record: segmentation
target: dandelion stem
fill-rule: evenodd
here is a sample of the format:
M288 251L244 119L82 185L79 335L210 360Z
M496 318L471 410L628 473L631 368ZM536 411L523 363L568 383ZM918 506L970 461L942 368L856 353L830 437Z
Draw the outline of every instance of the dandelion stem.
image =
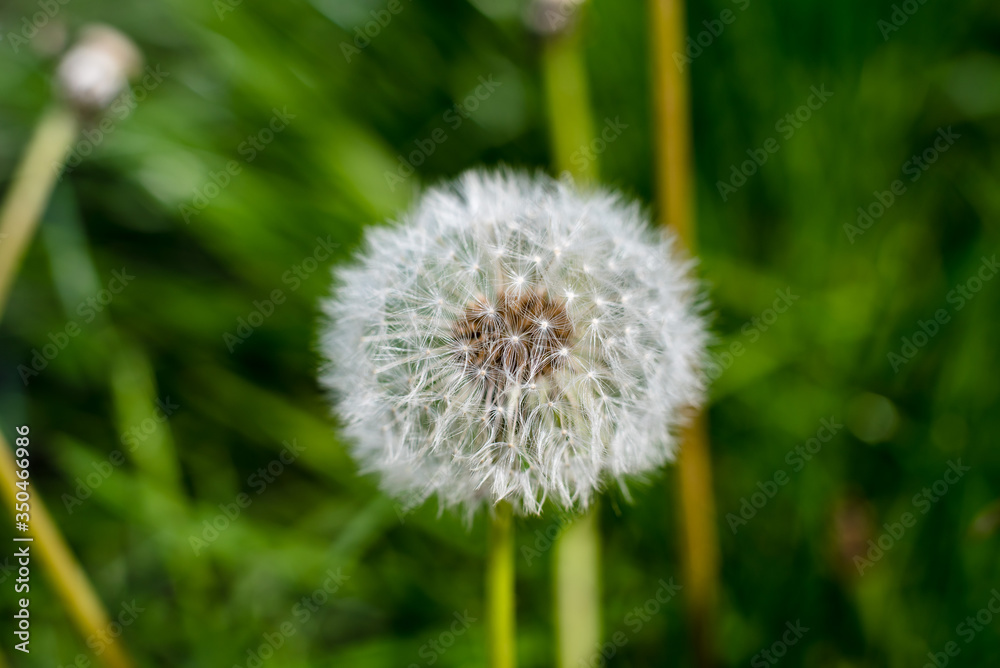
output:
M600 598L600 541L597 503L596 499L586 514L569 525L558 537L553 556L555 577L554 581L555 617L558 665L564 668L575 668L588 658L599 644L601 635ZM598 160L572 160L594 139L594 123L591 111L589 89L580 32L572 28L548 39L545 44L542 61L554 166L559 173L568 172L579 183L591 183L598 179Z
M568 172L579 182L594 182L597 178L597 160L572 160L572 156L589 146L594 137L594 122L590 111L589 90L580 37L576 30L547 39L541 59L548 112L551 148L555 167L559 172Z
M694 223L691 178L691 161L689 88L687 76L672 62L673 53L684 53L685 17L683 0L650 0L652 36L654 84L656 185L662 220L671 226L691 253L695 252Z
M555 547L555 574L556 622L558 630L558 665L567 668L576 668L582 665L590 665L594 652L598 651L600 635L599 574L600 543L598 513L599 504L595 502L583 516L578 518L567 527L558 538Z
M695 233L692 192L691 139L688 78L672 60L673 54L684 52L685 20L683 0L650 0L653 57L656 135L656 183L661 217L675 230L680 240L693 255L695 248ZM684 430L678 465L681 517L684 535L683 561L691 637L698 666L703 668L713 664L711 626L717 590L718 546L714 530L716 518L712 487L712 474L705 415L700 415Z
M2 316L17 269L32 238L39 221L45 210L49 197L61 171L77 131L77 120L70 110L55 106L47 112L38 125L17 171L0 213L0 319Z
M52 580L55 589L62 601L70 617L84 638L92 638L106 635L110 625L110 620L85 573L72 554L42 501L36 488L31 492L30 509L30 522L32 542L23 544L28 546L32 553L37 554ZM6 439L0 433L0 483L3 495L13 512L16 503L15 494L19 489L14 485L19 479L15 474L14 456ZM98 658L108 668L130 668L135 665L119 640L107 645Z
M509 502L501 501L495 508L490 524L486 570L486 609L488 644L488 668L512 668L516 665L515 622L515 580L513 514Z

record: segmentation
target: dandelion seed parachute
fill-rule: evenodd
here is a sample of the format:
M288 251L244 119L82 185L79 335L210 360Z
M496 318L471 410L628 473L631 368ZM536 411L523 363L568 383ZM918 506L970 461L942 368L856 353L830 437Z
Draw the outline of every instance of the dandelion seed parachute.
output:
M579 192L569 183L505 170L468 172L452 183L427 191L397 225L369 229L357 261L336 271L334 295L322 304L328 319L322 335L322 383L331 390L362 470L379 473L385 491L413 506L436 494L444 507L461 506L470 512L506 498L521 514L537 514L547 499L565 508L585 508L603 485L655 469L675 456L674 432L690 406L699 403L703 390L702 357L707 336L696 284L690 276L690 263L677 257L671 236L655 236L638 206L609 191Z

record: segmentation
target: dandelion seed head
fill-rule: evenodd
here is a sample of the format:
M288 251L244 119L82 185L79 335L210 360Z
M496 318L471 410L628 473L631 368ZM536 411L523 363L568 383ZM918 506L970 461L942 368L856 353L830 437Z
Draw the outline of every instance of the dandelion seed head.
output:
M120 31L104 24L89 24L82 29L79 41L63 57L57 69L57 78L61 94L75 107L86 113L95 113L108 107L127 86L129 78L137 74L141 68L142 57L134 43Z
M689 407L699 404L703 391L702 359L706 336L697 284L690 278L690 263L678 258L672 237L654 235L639 207L606 190L581 193L567 183L506 171L470 171L451 184L428 190L397 225L370 228L356 262L336 270L334 295L322 304L328 318L320 345L326 360L320 379L331 391L362 470L379 473L384 490L412 506L436 494L444 507L461 506L471 513L484 505L508 499L521 514L536 514L548 499L564 509L584 509L602 487L655 469L675 456L675 433Z

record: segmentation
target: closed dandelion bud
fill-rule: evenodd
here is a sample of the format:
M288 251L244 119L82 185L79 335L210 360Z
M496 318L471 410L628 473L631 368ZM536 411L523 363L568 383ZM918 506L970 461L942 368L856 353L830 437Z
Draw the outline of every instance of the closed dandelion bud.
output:
M507 499L521 514L538 513L547 499L566 509L586 507L601 487L654 469L675 456L674 432L688 409L700 401L703 388L701 364L707 334L689 262L677 258L671 238L654 235L639 207L607 191L578 192L569 184L507 171L470 171L448 186L428 190L396 226L369 228L357 262L336 271L335 294L323 306L329 320L320 345L327 360L321 380L333 393L355 456L364 470L379 473L384 490L411 506L437 494L443 507L462 506L469 511Z
M583 0L533 0L527 4L525 12L525 21L528 27L540 35L551 37L556 36L570 31L575 25Z
M83 113L92 114L102 111L120 94L128 87L129 78L135 75L141 66L141 56L137 48L129 38L114 28L99 23L84 27L78 42L67 52L58 66L57 75L60 92L70 104Z

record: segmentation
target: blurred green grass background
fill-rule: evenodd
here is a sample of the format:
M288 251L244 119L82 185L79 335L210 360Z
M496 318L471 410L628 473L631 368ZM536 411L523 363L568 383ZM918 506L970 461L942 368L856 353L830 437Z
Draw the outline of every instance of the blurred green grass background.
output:
M550 169L539 38L526 31L517 0L405 1L362 49L353 41L387 2L69 1L25 44L23 24L46 4L15 0L0 9L0 193L51 95L51 75L61 42L86 21L110 22L138 41L153 72L111 111L112 131L84 134L23 265L0 330L0 415L7 438L18 423L32 426L32 478L113 617L132 602L143 610L123 629L123 641L141 665L242 666L289 620L294 630L265 665L386 667L483 665L481 587L485 525L438 513L433 502L404 515L351 463L315 381L317 302L329 290L329 268L351 256L365 226L392 218L421 187L483 163ZM997 352L1000 281L988 281L958 309L952 291L967 284L1000 247L1000 6L987 1L928 2L884 39L893 3L696 0L686 8L693 40L728 9L734 19L684 66L691 74L700 266L716 312L715 373L709 417L722 562L716 648L724 665L752 665L797 619L810 630L780 660L787 666L917 666L954 640L962 650L954 665L986 666L1000 657L997 616L969 641L958 627L1000 589L1000 472ZM674 468L632 487L631 503L612 490L601 510L604 637L625 633L610 666L692 665L682 604L677 598L649 616L635 613L672 577L681 584ZM595 120L621 129L598 153L601 180L651 204L653 132L647 10L644 4L593 0L582 23ZM552 666L551 573L545 531L554 536L559 520L554 513L518 523L518 629L521 666ZM0 650L14 666L61 666L94 659L102 641L81 641L37 567L32 584L33 652L13 658L12 641ZM18 370L72 320L82 329L27 385ZM724 202L718 186L771 137L780 147ZM917 522L860 575L856 561L907 511ZM949 126L960 137L915 181L903 170ZM896 371L890 360L940 308L951 318ZM972 469L924 511L914 498L959 460ZM861 235L848 228L898 178L907 188ZM778 122L807 102L813 86L833 93L790 137ZM225 338L277 289L284 299L244 341ZM780 470L789 478L743 526L731 518ZM844 425L799 471L793 455L830 419ZM71 498L117 449L126 457L78 503ZM206 526L232 506L243 492L252 502L214 538ZM108 305L93 306L117 269L135 277ZM331 569L347 578L322 604L300 606L321 588ZM1 570L5 619L14 610L10 559ZM415 150L424 158L401 183L391 177ZM780 290L799 297L774 320L769 313ZM455 615L477 618L444 649ZM272 465L290 443L303 450L291 464Z

